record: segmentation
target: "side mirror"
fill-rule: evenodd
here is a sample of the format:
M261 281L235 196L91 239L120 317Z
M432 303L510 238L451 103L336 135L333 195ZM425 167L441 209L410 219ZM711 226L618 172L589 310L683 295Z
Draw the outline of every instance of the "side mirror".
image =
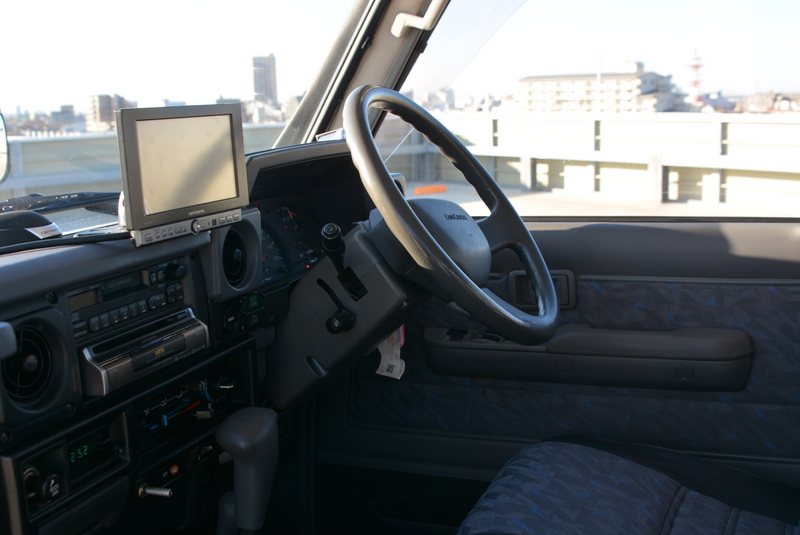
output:
M9 154L8 141L4 117L0 113L0 184L8 177L10 169L9 160Z

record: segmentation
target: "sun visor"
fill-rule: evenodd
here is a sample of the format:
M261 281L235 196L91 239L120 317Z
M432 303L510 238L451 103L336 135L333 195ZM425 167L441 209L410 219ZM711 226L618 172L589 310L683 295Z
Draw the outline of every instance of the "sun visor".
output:
M14 212L0 213L0 247L50 238L59 237L62 235L60 228L42 215L32 211L12 211Z

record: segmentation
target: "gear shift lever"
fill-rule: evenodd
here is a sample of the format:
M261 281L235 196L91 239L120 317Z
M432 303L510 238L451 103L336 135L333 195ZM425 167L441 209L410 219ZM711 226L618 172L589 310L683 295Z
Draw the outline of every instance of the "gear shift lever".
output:
M264 521L269 497L278 460L278 426L276 413L268 408L247 407L238 411L225 419L217 430L216 439L220 446L232 456L234 465L234 495L236 524L239 529L253 531L260 529Z

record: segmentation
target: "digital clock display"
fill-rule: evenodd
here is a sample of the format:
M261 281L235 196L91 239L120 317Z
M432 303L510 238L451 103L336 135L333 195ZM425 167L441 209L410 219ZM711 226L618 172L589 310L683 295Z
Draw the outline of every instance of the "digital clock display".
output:
M117 457L116 445L109 427L92 433L71 442L67 446L67 457L72 478L77 479L91 472L95 469L103 465L109 460Z
M89 457L89 446L87 443L82 446L79 445L77 449L69 452L70 459L70 463L80 462L81 460Z

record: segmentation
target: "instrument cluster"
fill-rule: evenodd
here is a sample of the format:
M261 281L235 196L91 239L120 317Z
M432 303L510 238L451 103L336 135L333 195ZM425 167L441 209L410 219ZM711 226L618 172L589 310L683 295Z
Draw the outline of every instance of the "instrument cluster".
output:
M254 205L261 213L262 270L263 285L268 286L306 271L315 265L323 256L322 244L320 232L321 224L300 199L295 197L263 202Z

